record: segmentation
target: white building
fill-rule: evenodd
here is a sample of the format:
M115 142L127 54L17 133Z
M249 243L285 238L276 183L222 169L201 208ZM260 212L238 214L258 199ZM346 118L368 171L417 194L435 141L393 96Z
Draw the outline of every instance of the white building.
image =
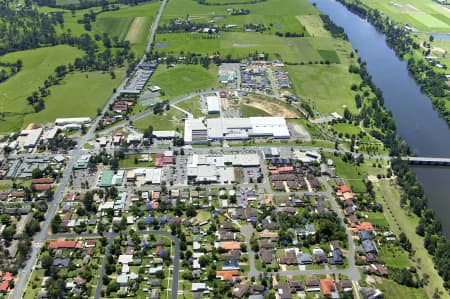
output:
M88 124L91 122L91 118L89 117L80 117L76 118L57 118L55 121L55 125L62 126L69 124L76 124L81 125Z
M39 140L39 139L42 135L43 129L41 128L37 128L39 129L23 130L21 131L19 136L17 139L19 146L25 149L32 148L34 148L37 144Z
M207 98L206 96L208 114L219 114L220 112L220 104L219 97L215 96L208 96Z
M205 144L208 142L208 138L207 129L202 119L186 119L185 122L184 140L186 144Z
M220 140L224 139L231 140L244 140L253 137L272 137L276 139L285 139L291 137L285 119L282 117L251 117L249 118L213 118L207 120L207 131L209 140Z

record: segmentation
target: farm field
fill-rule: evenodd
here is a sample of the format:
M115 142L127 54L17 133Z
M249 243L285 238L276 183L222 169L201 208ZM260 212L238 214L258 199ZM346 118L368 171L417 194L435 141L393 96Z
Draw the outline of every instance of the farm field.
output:
M199 65L178 65L172 68L168 68L163 65L159 66L147 85L156 85L160 87L165 94L164 98L171 100L176 97L200 90L213 88L219 86L217 75L218 70L217 66L211 64L208 69L206 69Z
M5 113L4 119L0 119L1 131L13 131L19 129L23 124L23 113L33 113L32 107L28 105L26 98L32 94L32 92L37 90L58 65L66 64L73 61L76 57L81 56L83 52L75 48L61 45L59 46L17 52L5 55L0 60L3 62L15 62L20 58L23 62L23 68L19 73L0 85L0 110Z
M129 40L132 48L138 56L142 55L144 52L151 25L161 2L152 2L133 6L126 6L122 5L120 10L107 12L99 14L95 23L94 26L95 31L104 32L108 33L112 37L116 36L121 40Z
M351 111L356 111L356 107L354 99L355 93L351 89L351 84L358 84L360 79L357 75L348 73L348 66L344 65L298 65L296 66L287 66L286 68L293 83L295 93L303 99L309 101L313 109L321 114L321 116L326 116L333 112L338 112L341 116L346 106Z
M432 33L437 32L447 32L450 28L450 9L431 0L398 0L394 1L386 0L363 0L364 3L371 7L379 10L391 18L401 23L406 23L421 31Z
M119 85L124 75L124 69L115 69L116 77L113 81L109 73L93 72L68 74L62 84L51 87L51 95L45 99L46 108L40 112L27 115L23 121L24 125L31 122L53 122L58 117L95 117L98 108L102 108L104 104L112 93L113 88Z

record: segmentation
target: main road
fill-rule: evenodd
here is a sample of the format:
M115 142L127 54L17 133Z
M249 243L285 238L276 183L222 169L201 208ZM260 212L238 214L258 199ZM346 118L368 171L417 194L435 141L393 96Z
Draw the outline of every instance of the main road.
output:
M72 151L72 156L60 180L54 197L49 206L46 216L46 218L42 225L39 233L37 234L33 243L30 256L26 262L24 267L20 272L14 288L10 295L9 299L20 299L22 298L34 267L37 261L42 246L48 237L51 222L62 199L75 163L83 153L83 145L94 136L97 127L102 117L109 108L109 105L113 103L127 82L130 77L127 76L108 100L100 113L93 122L87 133L80 138L76 149ZM153 41L160 18L168 0L164 0L161 4L153 24L152 25L146 49L148 51ZM145 59L146 53L141 60L142 61ZM175 285L177 288L178 284Z

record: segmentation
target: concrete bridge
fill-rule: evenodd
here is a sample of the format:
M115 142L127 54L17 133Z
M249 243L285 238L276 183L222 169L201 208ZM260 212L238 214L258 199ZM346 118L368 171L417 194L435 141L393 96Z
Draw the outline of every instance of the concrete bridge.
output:
M441 158L429 157L403 157L402 160L404 160L408 161L408 164L413 165L419 165L438 166L450 166L450 158L446 158L442 157Z

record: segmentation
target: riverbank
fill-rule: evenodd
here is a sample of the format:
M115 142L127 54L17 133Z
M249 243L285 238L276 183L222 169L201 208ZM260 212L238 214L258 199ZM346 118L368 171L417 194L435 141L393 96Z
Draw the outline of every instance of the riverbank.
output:
M392 40L387 36L381 34L386 28L393 30L392 34L400 32L397 36L401 38L406 38L401 27L396 27L391 24L385 27L384 18L379 13L374 13L375 17L368 18L367 12L352 3L343 3L371 23L368 23L355 16L342 6L332 1L318 1L317 6L331 17L338 25L343 26L353 46L358 49L358 53L364 60L368 60L368 72L385 96L385 105L392 111L396 121L397 133L409 143L416 152L423 153L433 156L447 156L449 151L447 142L449 135L447 126L431 108L430 100L419 91L413 79L409 77L405 63L400 61L386 45L392 46ZM421 258L428 257L428 265L435 265L438 271L434 270L435 276L439 272L447 289L449 281L448 268L450 263L445 250L449 245L445 237L441 237L442 228L439 222L435 220L434 212L427 207L427 199L420 184L407 166L397 168L396 174L399 178L399 182L404 192L401 209L410 209L421 219L423 231L419 231L424 239L415 234L407 238L414 237L416 246L423 249L424 244L430 254L422 255ZM409 40L403 43L405 54L413 41ZM417 225L413 222L406 222L413 233ZM442 291L443 295L449 296L447 291ZM445 188L445 186L432 186L436 188ZM447 140L443 143L439 138ZM385 144L390 147L392 152L392 145ZM429 291L430 297L434 294ZM377 33L373 27L378 28ZM446 218L445 214L439 216ZM403 177L407 181L402 181Z
M336 0L346 6L350 11L367 20L376 28L386 36L386 42L396 53L401 59L407 62L409 72L414 78L416 82L424 93L431 99L433 106L439 113L440 117L442 117L450 127L450 117L449 86L447 83L446 70L447 66L440 62L439 58L430 55L430 42L434 39L424 40L420 40L413 35L414 30L410 27L395 20L391 19L377 9L375 9L360 1L348 0Z

